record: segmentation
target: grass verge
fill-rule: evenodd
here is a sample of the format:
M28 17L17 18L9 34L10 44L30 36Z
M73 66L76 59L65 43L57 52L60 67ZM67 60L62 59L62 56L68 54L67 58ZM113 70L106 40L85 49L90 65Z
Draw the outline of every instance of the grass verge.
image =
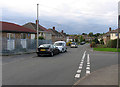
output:
M120 48L118 51L117 50L116 48L93 48L93 50L98 51L103 51L112 52L120 52Z

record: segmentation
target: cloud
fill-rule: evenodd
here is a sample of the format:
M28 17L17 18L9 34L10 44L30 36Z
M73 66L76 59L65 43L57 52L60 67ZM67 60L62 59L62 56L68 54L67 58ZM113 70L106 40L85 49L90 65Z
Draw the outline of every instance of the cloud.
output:
M65 29L66 32L73 32L77 33L78 32L86 32L90 30L90 27L93 31L100 32L105 31L107 27L112 26L114 27L112 28L117 28L117 20L118 10L117 12L118 6L118 0L2 0L0 4L1 9L2 7L3 13L3 20L8 21L15 22L21 24L23 24L27 22L32 21L34 22L36 19L36 8L37 8L36 4L39 3L39 14L40 14L39 18L42 24L48 27L54 26L55 24L59 29L57 30L62 30L59 28ZM68 30L70 29L67 30L68 27L71 28L70 31ZM58 25L62 25L60 26L58 27ZM74 31L71 30L73 29L75 30ZM77 28L74 29L74 28L75 27Z

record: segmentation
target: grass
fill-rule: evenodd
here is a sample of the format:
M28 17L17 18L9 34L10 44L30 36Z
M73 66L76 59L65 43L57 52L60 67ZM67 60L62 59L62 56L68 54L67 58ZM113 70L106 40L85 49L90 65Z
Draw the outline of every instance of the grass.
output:
M93 50L98 51L103 51L112 52L120 52L120 48L118 51L117 50L116 48L93 48Z

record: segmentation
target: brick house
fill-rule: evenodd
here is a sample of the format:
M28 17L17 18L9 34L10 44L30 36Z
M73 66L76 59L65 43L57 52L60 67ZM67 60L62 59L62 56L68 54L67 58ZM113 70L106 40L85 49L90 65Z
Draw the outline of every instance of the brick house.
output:
M3 50L13 50L18 46L15 44L19 43L17 44L21 43L22 47L22 48L26 48L27 47L26 44L26 39L34 39L36 36L36 31L34 30L30 30L32 29L26 28L24 27L13 23L5 22L0 21L0 25L2 25L2 29L0 31L0 35L2 36L2 40L3 46L2 44Z
M41 36L46 40L51 40L52 39L52 35L51 32L50 32L44 27L39 24L38 28L39 36ZM29 23L24 24L23 27L29 28L36 31L37 29L37 21L36 24L34 23L29 22Z
M62 38L63 41L67 41L67 34L63 32L65 31L61 30L63 31L59 32L61 34Z
M52 42L59 41L63 40L63 38L61 34L56 30L55 31L55 27L52 28L54 29L50 29L49 27L48 31L49 29L49 33L50 31L52 35Z

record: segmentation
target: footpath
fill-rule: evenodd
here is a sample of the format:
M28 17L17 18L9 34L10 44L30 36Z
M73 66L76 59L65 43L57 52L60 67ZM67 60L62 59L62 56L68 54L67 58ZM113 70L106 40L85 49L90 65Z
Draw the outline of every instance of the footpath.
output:
M111 65L113 66L106 67L93 72L89 75L82 78L75 83L73 87L80 85L118 85L118 65Z

